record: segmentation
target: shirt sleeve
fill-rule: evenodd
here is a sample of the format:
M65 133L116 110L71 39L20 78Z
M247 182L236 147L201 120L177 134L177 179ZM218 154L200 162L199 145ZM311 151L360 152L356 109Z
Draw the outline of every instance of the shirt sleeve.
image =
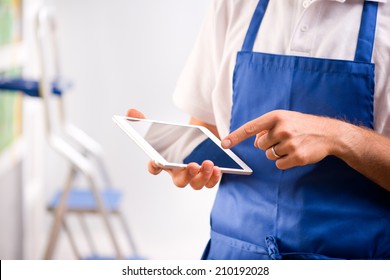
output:
M224 45L227 28L228 11L226 5L227 1L221 0L213 0L204 19L199 33L192 51L180 76L177 83L173 98L175 105L191 116L210 124L215 124L215 118L213 110L211 95L216 83L216 79L219 69L224 49Z

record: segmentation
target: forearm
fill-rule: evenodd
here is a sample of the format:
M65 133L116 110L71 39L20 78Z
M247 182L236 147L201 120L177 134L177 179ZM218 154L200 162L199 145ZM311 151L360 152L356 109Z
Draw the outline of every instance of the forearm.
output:
M335 131L336 131L335 140L332 153L346 162L350 166L382 187L390 191L390 138L386 137L371 130L346 123L344 122L338 121Z
M373 131L336 119L284 110L274 110L244 124L223 139L221 144L225 148L230 148L251 137L257 135L254 143L255 147L266 151L267 158L276 162L276 166L282 170L294 167L317 163L330 154L346 162L347 164L385 189L390 191L390 139Z
M216 137L220 138L219 135L218 131L215 125L209 124L202 121L193 117L191 117L190 122L190 124L203 126L210 130Z

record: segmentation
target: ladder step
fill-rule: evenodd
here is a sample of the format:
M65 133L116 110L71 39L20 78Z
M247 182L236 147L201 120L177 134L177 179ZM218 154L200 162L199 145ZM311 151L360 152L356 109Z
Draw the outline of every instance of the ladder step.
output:
M97 210L97 205L93 194L91 190L85 189L72 189L69 194L67 202L67 211L86 211L93 212ZM109 189L107 189L100 192L100 195L104 203L107 210L111 212L119 210L119 204L122 194L120 191ZM57 191L48 206L48 210L55 210L58 206L62 195L62 191Z
M95 255L91 255L84 258L82 259L85 260L116 260L116 258L112 256L107 256ZM125 260L146 260L146 259L140 256L134 255L135 256L131 256L125 257Z

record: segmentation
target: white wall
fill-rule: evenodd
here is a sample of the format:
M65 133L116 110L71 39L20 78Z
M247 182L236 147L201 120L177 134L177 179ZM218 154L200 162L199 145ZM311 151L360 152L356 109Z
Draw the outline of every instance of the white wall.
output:
M0 175L0 218L2 230L0 232L0 259L4 260L7 259L19 259L23 258L22 233L23 224L22 223L22 210L20 206L22 189L21 174L21 162L17 162L11 166L13 167L6 170L1 170ZM10 218L10 213L12 213L12 218Z
M42 168L43 148L44 144L42 107L39 99L26 97L23 100L23 134L11 146L1 153L0 158L0 220L1 224L0 239L0 259L34 259L41 258L41 249L45 241L46 228L44 228L45 220L45 201L43 196L44 190L42 176ZM41 4L42 0L23 0L22 15L22 42L20 46L12 49L12 55L5 54L13 64L22 66L24 76L31 78L36 77L37 72L36 55L34 40L34 22L36 11Z
M209 214L215 194L215 190L194 191L190 188L180 189L174 187L167 175L153 176L148 174L146 168L148 158L112 123L111 116L115 114L123 114L131 107L139 108L150 118L181 122L187 122L189 117L174 107L171 98L175 83L195 40L203 17L209 4L209 0L46 0L47 4L55 8L58 16L61 54L64 76L70 78L74 83L74 88L66 94L67 114L71 120L102 144L106 152L107 163L114 181L125 193L123 208L141 253L150 259L199 259L209 236ZM63 181L66 164L49 150L46 160L46 182L49 194Z

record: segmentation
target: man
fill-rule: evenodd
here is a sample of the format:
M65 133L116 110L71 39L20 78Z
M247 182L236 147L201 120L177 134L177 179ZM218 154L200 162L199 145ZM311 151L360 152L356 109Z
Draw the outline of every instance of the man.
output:
M307 0L303 1L259 0L214 0L195 47L179 81L174 98L177 105L192 116L191 123L203 125L221 137L224 148L232 148L255 172L250 176L223 174L211 216L211 238L202 258L208 259L385 259L390 257L390 138L390 85L388 81L390 44L386 41L389 37L390 9L389 4L376 1L357 1ZM195 189L215 186L221 177L219 169L206 160L201 166L190 164L185 170L168 170L177 186L182 187L189 184ZM148 171L157 175L162 169L150 162ZM128 111L133 116L140 113Z

